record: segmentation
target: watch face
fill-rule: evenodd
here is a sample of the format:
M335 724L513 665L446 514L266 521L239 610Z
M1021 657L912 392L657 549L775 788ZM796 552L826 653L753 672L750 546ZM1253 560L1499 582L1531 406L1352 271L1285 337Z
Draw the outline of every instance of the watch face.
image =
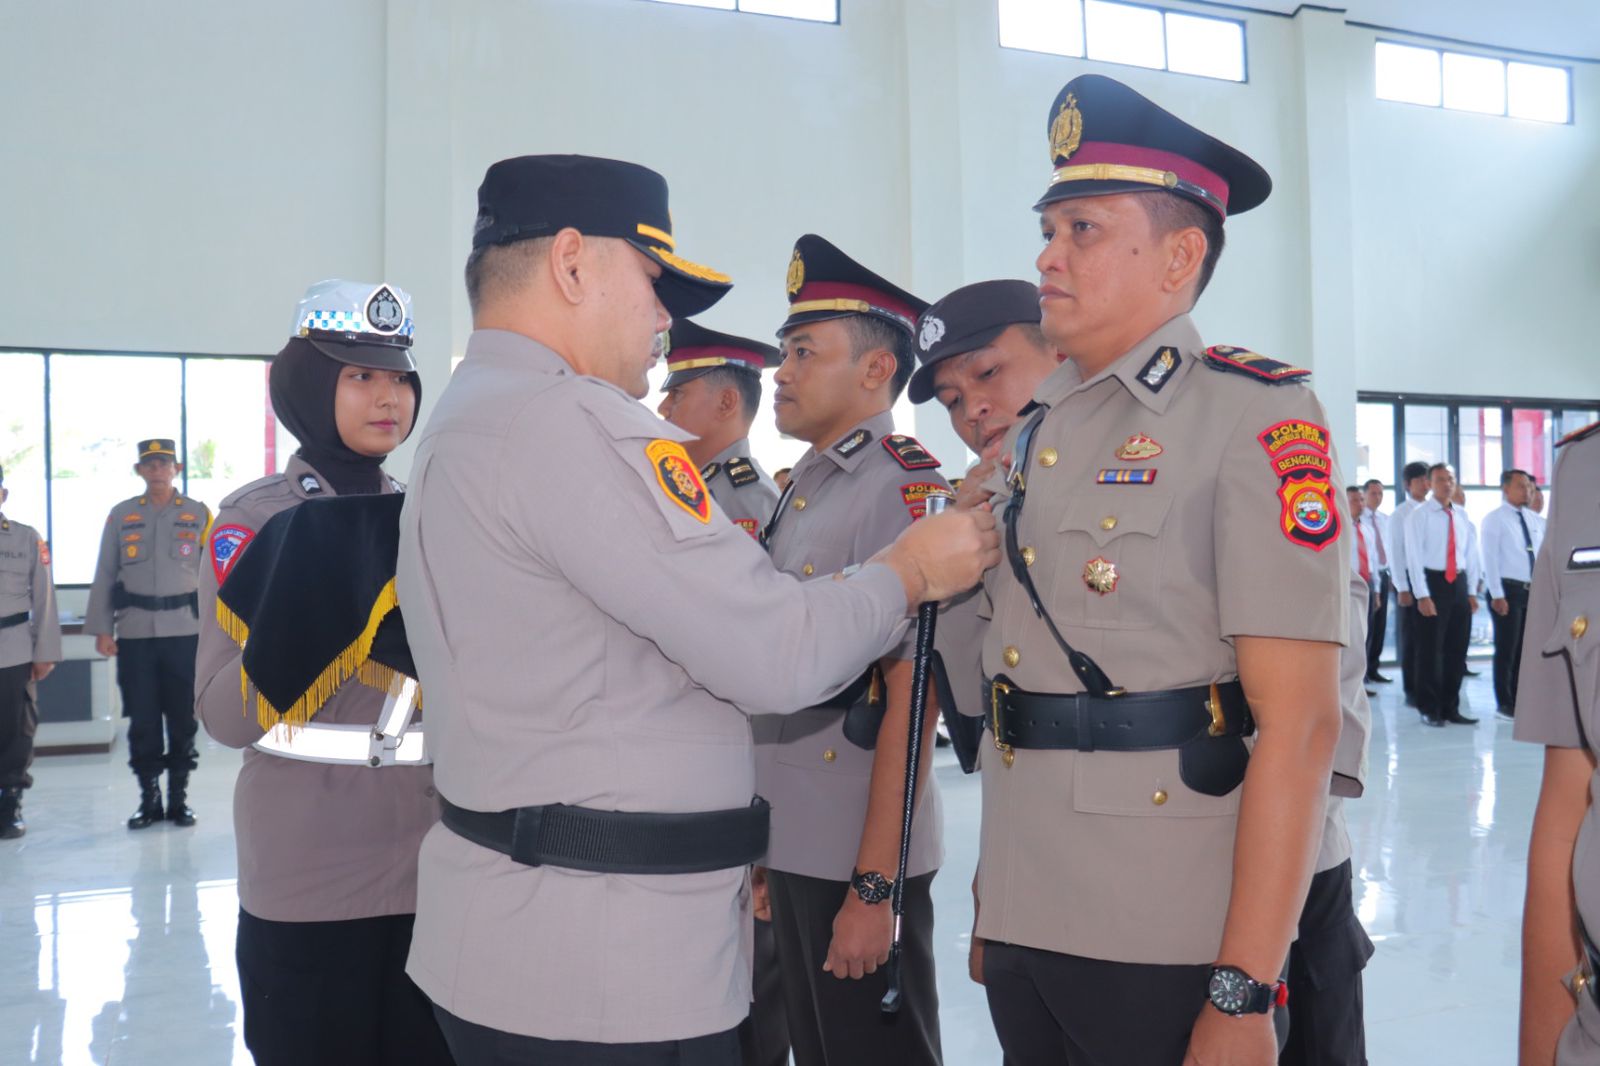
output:
M1210 980L1208 992L1210 1001L1216 1008L1225 1013L1236 1014L1243 1013L1249 1003L1251 979L1240 970L1230 967L1219 967L1213 970Z
M862 901L871 904L879 903L889 898L892 893L892 885L881 873L869 872L857 874L852 881L852 886Z

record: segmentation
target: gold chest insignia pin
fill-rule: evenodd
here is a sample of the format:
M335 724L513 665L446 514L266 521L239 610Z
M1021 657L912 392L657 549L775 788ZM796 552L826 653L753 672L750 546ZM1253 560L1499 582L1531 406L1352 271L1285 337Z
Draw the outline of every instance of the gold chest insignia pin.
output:
M1115 452L1116 458L1126 461L1143 461L1163 454L1164 448L1156 441L1144 433L1136 433L1128 438Z
M805 277L804 263L800 252L797 248L793 254L787 272L786 284L788 293L792 296L798 294L804 283Z
M1109 594L1114 591L1119 579L1116 564L1102 557L1097 557L1085 564L1082 575L1085 584L1092 590L1102 596Z
M1051 142L1051 162L1069 159L1079 148L1083 132L1083 116L1077 105L1075 94L1068 94L1051 126L1050 132Z

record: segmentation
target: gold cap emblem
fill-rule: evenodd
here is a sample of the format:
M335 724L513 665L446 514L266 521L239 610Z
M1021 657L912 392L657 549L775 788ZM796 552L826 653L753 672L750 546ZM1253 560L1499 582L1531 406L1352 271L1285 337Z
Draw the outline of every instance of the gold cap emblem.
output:
M797 248L793 253L788 269L786 281L788 294L792 296L798 294L804 283L805 277L804 263L800 252Z
M1051 143L1051 160L1053 164L1070 158L1078 149L1081 143L1083 128L1083 117L1077 106L1075 94L1069 93L1052 123L1050 131Z

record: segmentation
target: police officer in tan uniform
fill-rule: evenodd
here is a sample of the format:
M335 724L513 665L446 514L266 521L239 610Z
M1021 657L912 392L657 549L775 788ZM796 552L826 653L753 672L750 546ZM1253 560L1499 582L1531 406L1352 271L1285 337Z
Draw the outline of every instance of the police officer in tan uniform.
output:
M888 1022L880 1012L885 978L873 976L889 954L893 922L888 896L898 861L903 819L912 649L912 634L834 701L790 715L755 719L757 789L773 806L771 847L765 863L790 1033L798 1066L867 1061L938 1063L940 1048L932 940L931 881L942 861L942 816L936 780L924 774L913 829L904 899L902 978L904 1008ZM793 468L789 487L763 537L776 568L810 581L865 561L924 513L928 496L949 492L937 463L912 437L896 433L891 408L913 372L912 333L925 302L893 285L818 236L805 234L795 244L788 271L789 314L778 331L785 359L775 374L774 414L778 430L812 445ZM923 757L931 757L934 720L930 714Z
M135 471L145 482L145 491L114 506L107 517L85 617L84 632L95 636L99 654L117 659L117 677L125 716L129 718L130 766L141 786L140 806L127 821L129 829L143 829L165 818L182 827L195 825L195 815L186 802L187 779L197 764L194 667L199 630L198 587L211 511L205 504L176 492L174 479L183 472L174 440L158 438L139 442ZM159 782L164 769L168 776L168 792L164 806Z
M1600 753L1600 422L1571 434L1559 444L1547 529L1534 569L1519 678L1515 738L1546 745L1544 775L1530 841L1527 896L1524 908L1520 1062L1561 1066L1596 1066L1600 1061L1600 872L1595 844L1600 818L1592 802L1593 789L1600 786L1595 760Z
M990 620L982 651L987 732L982 748L984 803L978 891L986 989L1002 1047L1012 1063L1272 1063L1279 1052L1273 1010L1285 997L1279 982L1312 872L1340 725L1339 648L1348 641L1348 547L1333 487L1341 482L1322 410L1299 370L1235 347L1205 348L1189 315L1220 254L1223 220L1265 200L1271 181L1256 163L1111 79L1086 74L1064 86L1047 115L1053 178L1038 206L1046 246L1038 259L1043 333L1068 360L1034 391L1032 406L1011 437L1008 472L989 479L1006 532L1008 562L987 580Z
M50 548L34 528L8 519L0 511L0 840L22 837L27 829L21 813L22 792L33 785L28 771L33 759L33 740L37 726L36 683L46 677L61 659L61 635L52 582ZM4 485L4 471L0 469L0 507L9 494Z
M738 1063L737 1026L750 1009L748 865L766 851L766 805L755 797L748 713L782 713L826 699L903 639L908 608L966 587L999 556L985 516L949 515L917 525L852 575L803 583L775 571L756 543L719 511L683 445L690 436L641 407L656 334L715 303L728 279L677 254L664 179L637 164L577 156L531 156L496 162L484 176L466 281L476 329L423 434L402 519L398 592L422 682L444 819L421 846L417 927L408 970L433 1001L458 1063ZM526 473L538 457L560 464L564 489Z
M711 493L728 518L755 538L770 519L781 491L752 455L748 432L759 407L762 391L761 372L778 364L780 352L771 345L707 329L688 319L671 326L667 359L669 373L661 389L665 395L657 408L658 415L697 437L685 446Z

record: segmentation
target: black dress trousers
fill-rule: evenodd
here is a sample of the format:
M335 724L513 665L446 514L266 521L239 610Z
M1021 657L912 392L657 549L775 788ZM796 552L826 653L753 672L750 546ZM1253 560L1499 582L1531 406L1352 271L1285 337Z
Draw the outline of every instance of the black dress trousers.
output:
M28 771L33 759L34 739L37 727L37 713L34 684L31 680L32 662L26 662L0 669L0 788L26 789L32 785L32 778Z
M1366 1066L1362 973L1375 948L1354 914L1351 886L1353 865L1349 861L1313 876L1289 960L1288 1041L1280 1055L1279 1066Z
M1418 613L1416 626L1417 646L1417 701L1419 709L1430 718L1448 718L1459 713L1461 684L1464 676L1471 629L1471 610L1466 571L1459 572L1455 583L1447 582L1442 571L1427 570L1426 575L1436 614L1431 618Z
M1502 582L1508 609L1505 616L1491 611L1494 639L1493 677L1498 709L1509 714L1514 710L1529 595L1529 583L1505 578Z
M497 1030L461 1019L435 1005L436 1016L458 1066L740 1066L740 1043L736 1030L681 1040L613 1044L545 1039Z
M138 776L159 776L164 770L191 771L197 766L196 734L198 729L194 709L195 664L198 636L165 637L118 640L117 675L125 715L130 719L129 730L130 766Z

